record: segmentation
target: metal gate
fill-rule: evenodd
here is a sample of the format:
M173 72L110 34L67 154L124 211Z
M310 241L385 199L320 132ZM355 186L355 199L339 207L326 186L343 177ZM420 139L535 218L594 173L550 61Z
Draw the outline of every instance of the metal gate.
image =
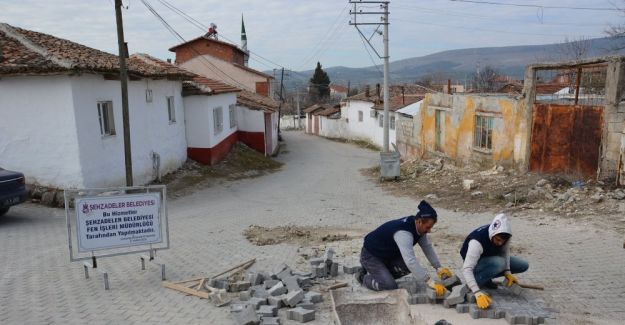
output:
M530 170L547 173L563 173L578 176L595 178L597 174L601 144L603 129L603 106L566 105L556 104L534 104L530 164Z

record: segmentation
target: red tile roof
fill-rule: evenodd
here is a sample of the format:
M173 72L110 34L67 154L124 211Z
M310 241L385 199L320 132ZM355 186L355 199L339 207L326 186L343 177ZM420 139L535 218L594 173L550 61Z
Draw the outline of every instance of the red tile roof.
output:
M3 45L2 56L0 63L0 75L27 75L73 73L77 72L119 75L119 60L118 56L50 35L19 28L0 22L0 41ZM127 60L129 76L155 78L182 79L189 79L192 75L184 70L147 63L143 58L132 57Z
M180 44L174 46L170 48L169 47L169 51L174 52L178 48L202 39L208 42L214 42L216 43L225 45L230 47L244 54L246 54L244 51L237 46L233 44L227 42L221 41L211 38L207 38L203 36L200 36L193 39Z
M420 86L412 84L407 85L391 85L389 88L389 94L390 98L402 95L402 87L403 89L403 95L419 95L423 96L430 91ZM370 102L374 103L383 102L383 91L381 86L379 99L376 93L376 87L370 87L369 96L366 95L366 92L362 92L356 95L346 98L349 100L357 100Z
M330 106L325 104L315 104L303 110L304 113L313 113L317 111L324 110L330 108Z
M243 106L256 110L262 110L266 112L274 112L278 111L279 105L276 101L268 97L257 94L246 90L243 90L237 94L237 104Z
M408 95L402 96L401 95L392 97L389 104L389 110L394 112L409 105L419 101L423 100L424 96L412 95ZM383 101L373 106L373 109L378 110L383 110L384 106Z
M327 117L336 113L340 112L340 108L332 107L330 107L323 110L319 111L313 113L313 115L325 116Z
M182 92L183 96L202 95L214 95L228 93L239 92L242 90L235 87L219 81L200 76L196 76L190 81L185 81L183 84L183 90Z
M347 93L348 90L347 87L340 85L330 85L330 88L336 92L345 93Z

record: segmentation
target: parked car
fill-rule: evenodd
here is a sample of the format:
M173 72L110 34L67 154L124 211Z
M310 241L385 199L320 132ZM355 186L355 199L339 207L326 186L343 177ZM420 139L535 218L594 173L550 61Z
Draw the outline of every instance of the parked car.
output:
M25 185L25 178L23 173L6 170L0 167L0 217L9 211L10 207L26 201L27 197L27 191Z

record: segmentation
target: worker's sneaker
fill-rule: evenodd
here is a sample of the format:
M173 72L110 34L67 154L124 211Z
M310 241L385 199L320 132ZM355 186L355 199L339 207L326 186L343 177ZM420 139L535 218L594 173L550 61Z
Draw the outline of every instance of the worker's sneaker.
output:
M481 286L487 289L497 289L498 287L499 286L492 281L493 280L489 280Z
M362 285L364 277L366 274L366 270L363 268L361 268L355 275L355 277L358 282L358 283Z

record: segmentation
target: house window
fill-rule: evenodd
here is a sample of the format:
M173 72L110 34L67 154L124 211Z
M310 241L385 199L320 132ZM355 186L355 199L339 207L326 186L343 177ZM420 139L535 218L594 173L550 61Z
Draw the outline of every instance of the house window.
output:
M101 135L105 136L116 135L115 130L113 110L112 101L102 101L97 103L98 113Z
M363 113L362 111L358 111L358 121L361 122L363 121Z
M474 146L476 148L490 150L492 149L492 137L493 121L493 117L484 116L480 115L476 115L475 119Z
M213 112L214 128L214 134L216 135L220 133L223 129L223 111L222 107L216 107L218 108L214 108Z
M383 117L385 116L381 115L379 117L379 127L383 127Z
M230 105L229 106L229 112L230 128L234 128L236 125L236 114L235 106L236 105L232 104Z
M393 116L391 117L390 118L390 126L389 126L391 130L394 130L395 128L395 117Z
M175 123L176 121L175 112L174 97L172 96L168 96L167 99L168 115L169 123Z

